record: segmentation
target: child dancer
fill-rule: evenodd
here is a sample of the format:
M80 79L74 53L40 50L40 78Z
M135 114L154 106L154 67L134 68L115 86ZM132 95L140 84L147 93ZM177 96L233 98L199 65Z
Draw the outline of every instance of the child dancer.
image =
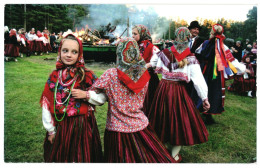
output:
M7 57L5 57L6 62L7 61L8 61L11 57L12 59L13 57L15 62L19 61L17 59L18 56L19 58L19 49L20 39L17 38L17 34L15 29L11 29L9 37L9 46L5 48L5 54ZM8 57L9 57L10 57L9 59Z
M160 51L157 47L152 44L152 40L151 35L147 27L143 25L135 25L132 30L132 36L138 43L140 54L144 59L145 63L149 63L153 55ZM153 100L155 91L159 83L159 79L157 75L158 74L155 74L153 69L152 68L148 68L148 71L151 77L151 78L149 82L148 90L147 90L144 102L143 110L144 112L147 116L149 115L148 112L149 112L152 101Z
M193 103L185 87L187 82L192 81L198 94L203 101L204 110L206 111L210 108L207 98L208 89L199 66L199 63L194 54L191 53L189 47L190 31L185 27L180 27L175 31L176 39L173 46L162 51L153 56L150 63L152 67L156 67L155 72L162 74L162 79L159 84L155 93L155 97L152 103L148 117L151 124L162 142L166 143L172 151L172 156L177 157L182 145L187 146L206 142L208 139L208 133L199 112Z
M253 94L256 90L256 86L255 75L253 67L250 61L250 53L246 55L242 58L242 62L246 65L246 73L242 74L241 73L237 73L234 77L234 81L233 82L228 88L229 91L233 91L237 93L242 94L247 92L247 95L250 97L254 97L252 96L252 92L253 90Z
M83 50L81 41L72 35L68 35L61 41L56 64L56 70L53 71L48 79L41 97L42 115L43 125L47 131L44 146L44 156L45 162L102 162L102 154L101 143L94 113L94 108L85 100L86 96L86 91L90 88L97 78L92 72L84 67ZM94 101L94 104L100 105L100 103Z
M101 92L108 97L108 107L107 120L104 141L104 156L106 162L115 162L132 163L136 162L147 163L156 163L158 162L163 163L176 162L167 151L159 140L149 125L148 127L149 122L142 110L145 93L147 89L150 76L145 66L146 63L140 55L138 46L135 40L131 38L121 39L117 48L117 68L108 69L95 83L93 87L95 91L89 91L89 101L96 97L96 93Z

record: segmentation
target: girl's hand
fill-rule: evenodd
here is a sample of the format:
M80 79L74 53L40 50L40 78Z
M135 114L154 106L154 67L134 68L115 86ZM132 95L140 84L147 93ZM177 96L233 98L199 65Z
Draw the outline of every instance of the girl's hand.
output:
M210 105L208 101L208 99L205 99L203 102L203 108L204 112L206 112L210 109Z
M249 70L247 68L245 72L250 74L252 72Z
M48 138L48 139L52 145L54 143L55 135L56 134L51 134L53 135L49 135Z
M85 99L87 95L86 93L87 92L79 89L72 89L71 94L72 92L72 96L76 99Z

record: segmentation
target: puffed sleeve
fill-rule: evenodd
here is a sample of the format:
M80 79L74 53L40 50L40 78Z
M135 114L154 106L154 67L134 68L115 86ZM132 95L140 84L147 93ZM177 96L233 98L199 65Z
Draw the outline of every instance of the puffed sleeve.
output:
M205 100L208 96L208 88L200 68L199 64L192 64L188 65L191 81L192 79L194 86L194 88L195 88L197 92L199 97L203 100Z
M98 105L99 106L104 104L107 100L107 95L106 97L105 93L97 93L94 91L90 90L89 93L90 98L89 98L88 102L94 105Z
M48 134L53 134L57 131L55 131L55 127L54 124L53 119L49 110L48 107L47 103L48 103L46 99L44 101L43 99L42 114L42 120L44 128L50 133Z

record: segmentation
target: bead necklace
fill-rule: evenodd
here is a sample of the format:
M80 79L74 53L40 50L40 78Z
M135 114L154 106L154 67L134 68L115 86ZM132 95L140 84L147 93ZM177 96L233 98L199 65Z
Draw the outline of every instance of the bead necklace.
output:
M59 122L63 120L65 116L68 104L70 99L71 91L73 88L75 84L76 80L73 79L73 83L69 92L69 94L65 101L61 103L57 102L56 97L58 84L59 82L59 81L58 79L55 85L54 101L54 111L55 119ZM64 113L61 119L58 119L56 113L56 102L59 104L63 104L67 101L65 108ZM59 74L59 78L60 78L61 74L60 72ZM74 78L78 75L76 74Z
M77 73L75 76L70 82L64 84L62 81L62 70L59 71L59 75L58 79L59 83L63 86L68 86L72 84L75 79L77 79Z

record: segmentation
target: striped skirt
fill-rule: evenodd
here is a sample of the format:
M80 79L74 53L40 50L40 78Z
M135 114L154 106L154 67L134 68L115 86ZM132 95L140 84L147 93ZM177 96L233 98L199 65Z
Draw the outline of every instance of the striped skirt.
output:
M46 44L43 48L43 50L45 53L51 51L52 51L52 47L51 47L50 43L46 43Z
M253 78L252 77L247 79L244 79L243 75L235 75L233 83L228 87L229 92L230 91L233 91L239 94L246 93L244 92L251 91L256 91L256 80Z
M148 116L150 123L152 127L156 132L161 141L165 143L169 142L173 145L177 145L186 146L203 143L208 141L208 132L201 117L199 112L195 106L189 95L186 90L186 84L183 82L179 82L162 79L157 89L155 94L156 96L151 106L150 115Z
M43 41L35 41L35 51L38 52L44 52L44 45Z
M105 130L104 143L104 156L105 162L114 163L174 163L176 162L171 156L164 146L160 141L153 130L149 125L148 127L143 130L137 132L131 133L114 132L114 131Z
M27 49L31 52L35 52L36 48L36 42L34 41L28 41Z
M102 162L102 150L100 138L94 114L90 114L89 116L83 115L72 117L65 117L63 121L60 122L56 128L56 134L55 139L52 145L48 140L48 134L46 134L44 145L44 158L45 162Z
M5 53L4 51L5 56L14 57L19 57L19 46L12 44L6 44L5 49Z

